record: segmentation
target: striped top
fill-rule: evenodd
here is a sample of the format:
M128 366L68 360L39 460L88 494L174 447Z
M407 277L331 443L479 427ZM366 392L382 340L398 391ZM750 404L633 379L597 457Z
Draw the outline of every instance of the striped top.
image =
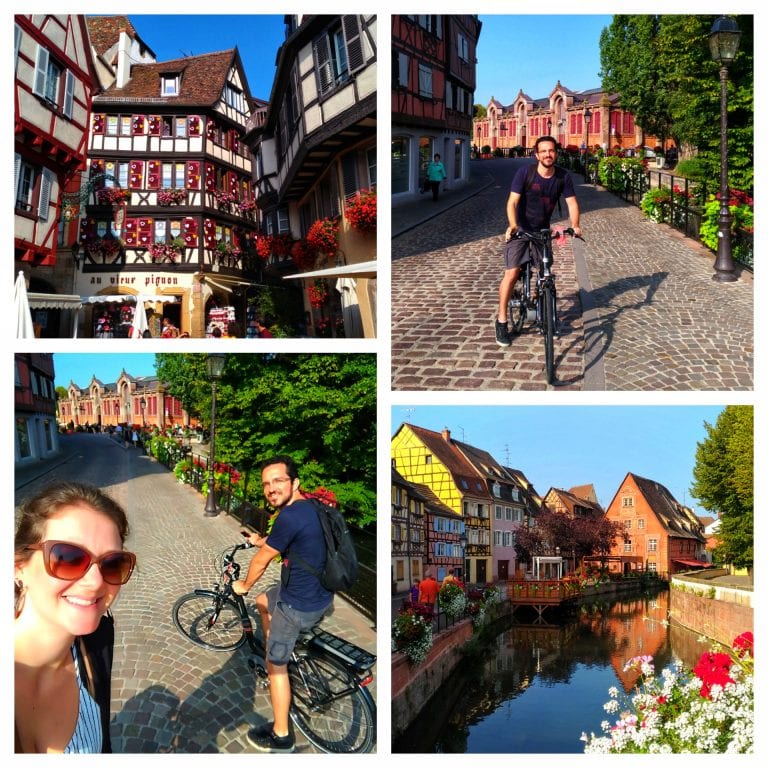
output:
M99 707L88 691L81 675L76 651L73 644L72 649L79 692L79 705L77 721L73 735L63 753L100 753L102 749L102 727Z

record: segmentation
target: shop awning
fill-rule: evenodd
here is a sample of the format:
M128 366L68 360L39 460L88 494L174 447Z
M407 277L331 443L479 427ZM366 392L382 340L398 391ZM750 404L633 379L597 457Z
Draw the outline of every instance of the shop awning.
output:
M377 260L363 262L324 269L298 273L284 276L283 279L323 278L330 277L377 278Z
M710 568L713 564L706 561L691 560L683 559L673 559L674 564L675 563L693 568L701 569L702 568Z
M136 302L140 296L145 302L174 303L177 297L171 295L121 294L114 294L112 295L101 295L85 296L79 297L82 304L109 303L115 303Z
M79 310L82 305L82 300L80 296L74 295L64 295L37 293L32 292L27 294L30 308L39 309L60 309L64 310L69 309Z

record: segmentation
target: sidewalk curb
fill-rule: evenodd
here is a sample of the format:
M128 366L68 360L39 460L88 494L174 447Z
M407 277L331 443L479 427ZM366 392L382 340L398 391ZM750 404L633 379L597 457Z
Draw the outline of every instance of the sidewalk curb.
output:
M495 179L488 174L486 182L481 182L479 186L468 191L459 198L454 200L417 221L404 227L398 231L392 233L391 238L392 240L416 228L456 206L461 204L483 191L495 183ZM459 190L463 192L466 190Z

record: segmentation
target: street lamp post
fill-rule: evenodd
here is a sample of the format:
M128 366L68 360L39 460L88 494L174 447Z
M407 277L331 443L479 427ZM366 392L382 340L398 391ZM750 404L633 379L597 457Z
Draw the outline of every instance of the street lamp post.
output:
M741 33L735 21L723 15L714 22L709 37L710 52L713 60L720 64L720 202L718 222L718 244L713 279L722 282L737 281L731 247L731 232L732 218L729 207L730 198L728 185L727 142L727 89L728 67L734 60L737 52Z
M211 429L209 459L208 493L204 513L206 517L218 516L215 494L214 464L215 460L215 428L216 394L217 381L221 379L226 358L225 354L209 354L206 359L208 376L211 382L212 392L211 415Z
M459 537L459 543L461 548L462 570L462 581L466 582L469 569L467 566L466 557L466 549L468 541L468 538L465 531L463 529Z
M552 122L551 118L548 118L547 123L547 132L551 137L552 126Z
M589 183L589 130L592 114L587 106L584 113L584 120L586 128L585 157L585 183Z

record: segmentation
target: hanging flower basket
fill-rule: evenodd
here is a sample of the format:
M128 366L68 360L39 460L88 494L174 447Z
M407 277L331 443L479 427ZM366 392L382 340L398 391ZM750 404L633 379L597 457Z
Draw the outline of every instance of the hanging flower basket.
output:
M467 605L467 599L463 587L460 583L452 582L448 582L441 587L438 594L439 605L448 616L455 617L461 615L464 611Z
M306 237L306 242L312 250L318 251L323 253L332 254L336 252L338 244L338 222L329 218L324 218L315 221L311 226Z
M282 234L274 235L272 245L274 254L279 257L284 257L290 254L293 241L289 234L283 233Z
M95 237L88 240L85 245L85 248L91 256L95 258L100 257L104 260L115 257L120 253L121 243L118 239L110 237Z
M256 252L259 257L265 260L271 256L273 252L273 240L272 236L259 235L256 239L255 246Z
M157 197L157 203L161 206L168 206L182 203L187 197L187 189L175 188L173 189L164 189L158 192Z
M292 244L290 254L295 266L301 271L305 271L313 268L316 260L315 252L309 248L306 240L297 240Z
M239 202L238 207L241 212L245 213L250 212L254 212L256 209L256 204L255 200L246 199Z
M241 253L241 249L230 242L220 241L217 244L216 249L221 259L230 257L235 258L239 257Z
M325 283L322 279L317 279L313 285L309 287L308 292L310 304L315 308L318 309L322 307L328 298L328 289Z
M424 617L409 609L401 612L396 618L392 627L392 651L405 653L411 664L416 665L423 663L427 657L433 643L432 626Z
M236 192L219 191L215 191L214 196L220 209L230 210L232 205L238 203L238 196Z
M346 203L345 208L345 216L350 225L359 232L366 233L376 230L377 222L377 196L375 190L362 190Z

